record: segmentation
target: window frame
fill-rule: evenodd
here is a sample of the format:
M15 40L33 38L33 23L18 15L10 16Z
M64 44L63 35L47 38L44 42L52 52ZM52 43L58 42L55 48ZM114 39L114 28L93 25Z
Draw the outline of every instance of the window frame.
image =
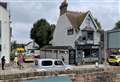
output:
M92 31L88 31L87 34L87 40L94 40L94 32ZM91 32L91 37L90 35Z
M58 60L56 61L54 61L54 65L57 66L63 66L64 64L62 61ZM57 62L61 62L61 64L59 63ZM56 65L56 63L57 63L57 64Z
M50 60L46 60L48 61L43 61L42 60L41 65L47 67L48 66L52 66L53 64L54 63ZM46 66L46 62L51 62L51 64L47 65Z
M74 30L75 29L71 28L67 30L67 35L73 35L74 34Z

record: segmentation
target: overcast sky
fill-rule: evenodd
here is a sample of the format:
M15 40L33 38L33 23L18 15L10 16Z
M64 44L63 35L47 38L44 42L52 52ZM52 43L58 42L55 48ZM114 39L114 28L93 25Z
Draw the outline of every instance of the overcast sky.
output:
M56 24L59 16L59 7L61 3L64 0L3 0L9 2L10 14L11 14L12 24L11 24L13 31L12 31L13 33L12 40L17 40L17 42L22 43L26 43L30 41L31 41L29 37L30 37L30 31L34 22L35 22L39 19L44 18L50 23L52 24L52 23ZM68 0L68 10L75 11L85 11L90 10L93 16L96 17L101 24L103 28L103 29L108 30L113 28L115 24L120 18L120 0Z

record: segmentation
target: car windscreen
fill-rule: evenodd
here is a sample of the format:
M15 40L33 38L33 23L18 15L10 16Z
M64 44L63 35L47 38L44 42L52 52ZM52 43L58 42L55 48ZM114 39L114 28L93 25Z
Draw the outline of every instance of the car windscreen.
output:
M115 59L117 58L115 56L111 56L108 58Z
M52 65L52 61L42 61L42 66L51 66Z
M63 65L63 62L61 61L55 61L54 64L57 65Z

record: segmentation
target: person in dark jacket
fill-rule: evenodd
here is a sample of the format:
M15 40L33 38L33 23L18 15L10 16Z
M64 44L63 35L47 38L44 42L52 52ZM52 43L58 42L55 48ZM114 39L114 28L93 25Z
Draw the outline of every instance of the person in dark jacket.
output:
M61 56L62 58L63 63L65 60L63 56Z
M4 68L5 64L5 57L4 55L1 59L2 66L2 70L6 69Z

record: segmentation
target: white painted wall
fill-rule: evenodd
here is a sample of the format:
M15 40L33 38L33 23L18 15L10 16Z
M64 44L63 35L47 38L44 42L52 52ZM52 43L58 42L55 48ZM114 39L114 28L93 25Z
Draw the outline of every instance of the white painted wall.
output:
M94 44L100 44L100 33L96 31L94 33Z
M86 17L85 19L79 28L80 28L80 30L77 34L75 31L73 35L67 35L67 29L71 27L72 27L72 26L65 13L64 15L63 15L59 17L55 30L53 36L53 41L52 39L53 44L52 42L53 46L72 46L74 49L75 44L74 46L75 39L76 40L80 37L78 36L82 36L81 30L85 28L87 24L87 18L90 18L90 15L92 17L90 12L89 12ZM100 38L100 33L96 31L96 29L92 21L91 19L90 26L93 27L94 31L95 31L94 34L94 44L99 44Z
M9 63L10 59L10 26L9 15L8 11L4 9L4 8L0 6L0 14L1 28L2 26L1 31L1 53L0 58L3 56L5 56L6 60L6 63Z
M53 46L70 46L74 47L74 43L76 35L75 31L73 35L67 35L67 28L68 30L71 26L72 28L72 26L67 17L66 18L66 14L65 14L61 16L60 16L57 23L54 33L53 38Z
M88 18L91 19L89 15L91 13L88 13L83 22L79 28L81 29L79 30L83 30L87 25L87 20ZM90 22L90 26L95 30L96 30L94 25L92 21L93 20L89 20L92 22Z
M97 30L94 25L92 21L92 18L91 20L90 25L94 30L94 44L99 44L100 40L100 32L97 32ZM90 14L92 13L88 13L84 21L83 22L79 28L81 29L79 30L83 30L86 26L87 24L87 20L86 19L91 17L89 15L89 14L92 15ZM77 40L81 34L82 37L82 35L81 31L80 31L76 38Z
M27 50L32 49L30 50L37 48L35 47L39 47L36 43L32 41L32 42L25 46L25 50Z
M47 52L43 51L40 51L40 58L46 58L44 57L48 58L57 59L62 59L62 55L64 58L64 62L65 64L69 64L69 53L60 53L61 50L64 51L69 51L67 50L66 50L59 49L59 52L58 50L56 54L54 51L54 49L51 49L51 52L45 51Z

